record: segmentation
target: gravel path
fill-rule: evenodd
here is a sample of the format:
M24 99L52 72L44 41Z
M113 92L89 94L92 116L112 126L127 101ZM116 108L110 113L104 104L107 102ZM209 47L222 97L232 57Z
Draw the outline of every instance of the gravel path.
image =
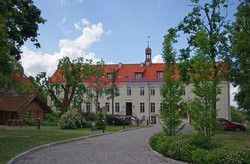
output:
M106 135L101 136L72 142L64 144L53 146L40 150L30 154L23 159L14 163L28 163L37 164L41 163L66 164L80 163L89 164L156 164L169 163L174 164L181 163L176 161L162 157L151 150L148 144L148 138L155 133L160 131L162 129L158 126L153 127L145 128Z

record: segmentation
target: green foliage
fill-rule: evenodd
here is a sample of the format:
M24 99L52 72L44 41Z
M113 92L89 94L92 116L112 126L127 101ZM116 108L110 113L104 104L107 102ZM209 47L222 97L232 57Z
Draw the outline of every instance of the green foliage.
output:
M231 81L232 79L234 85L239 87L239 91L235 96L235 100L236 100L239 107L241 109L245 110L247 113L249 117L250 115L250 54L250 18L250 1L248 0L242 0L239 5L237 9L237 13L235 15L236 19L233 23L230 30L230 40L232 45L231 56L231 67L230 71L231 75Z
M23 111L19 113L19 117L21 121L22 124L25 125L33 124L35 122L32 122L32 117L31 112L27 111Z
M226 163L235 164L239 164L246 163L247 158L249 158L245 151L241 150L235 150L231 148L227 147L223 147L225 148L218 148L211 151L207 154L206 158L206 162L208 163L219 164L223 163L228 164Z
M60 58L58 68L60 71L62 75L61 80L59 78L57 82L57 80L52 83L50 78L46 76L46 75L45 71L37 75L36 80L37 83L51 99L55 104L55 105L61 112L61 114L65 113L69 108L69 106L71 103L76 107L80 107L84 100L84 97L87 90L85 85L82 82L82 80L86 80L90 75L93 75L93 70L90 65L92 61L86 61L85 62L83 58L78 58L74 60L70 60L69 57L65 57L61 59ZM65 83L60 83L62 79ZM60 75L60 73L59 72L58 75L58 79Z
M106 116L100 113L99 113L97 118L96 127L98 129L103 129L104 127L104 130L107 124L106 117Z
M197 164L209 163L210 164L222 164L220 163L227 164L245 164L249 163L250 159L250 155L249 151L242 150L238 149L234 149L229 147L225 147L221 145L215 145L211 147L211 144L208 150L206 147L209 146L201 142L206 142L207 138L201 138L204 136L184 136L180 135L172 136L168 136L162 132L154 135L149 139L149 143L153 149L157 151L165 156L178 160L185 161Z
M176 35L174 29L170 29L164 39L163 48L163 57L165 64L164 79L163 86L161 89L162 102L162 106L160 110L160 116L163 122L164 129L167 133L169 135L175 135L177 131L178 127L181 123L181 100L182 100L181 96L183 95L184 89L184 88L180 80L176 78L177 71L176 58L176 53L173 49L172 44L175 40Z
M195 150L191 152L192 157L192 161L194 161L194 163L198 164L202 164L206 163L206 158L208 151L204 149L200 148L199 148L195 149Z
M243 111L239 111L236 107L232 106L230 107L231 113L231 120L235 122L237 122L244 123L246 119L246 116L245 116Z
M84 120L85 118L86 120L87 121L97 121L98 115L98 113L90 112L85 112L87 113L83 113Z
M107 95L109 95L107 99L109 100L110 98L112 101L111 112L113 116L114 114L114 98L119 96L120 95L120 91L118 87L118 82L116 82L117 78L117 71L114 69L113 68L111 75L112 73L112 77L111 82L109 82L107 87L106 91L105 91Z
M216 93L218 94L220 93L220 89L218 85L214 85L214 81L211 77L213 76L213 72L210 70L213 69L213 64L206 61L208 60L202 56L198 55L194 57L193 58L191 62L192 67L191 76L191 83L193 84L193 88L192 91L195 95L195 97L191 100L190 100L188 105L189 107L189 112L193 121L192 125L193 125L195 129L200 135L204 135L206 137L210 140L215 131L217 126L216 123L216 118L213 116L216 116L216 109L214 109L214 89L216 89Z
M20 1L12 0L5 0L0 2L0 13L1 17L0 22L0 73L7 74L12 73L13 61L18 60L22 57L20 56L21 52L20 48L29 38L34 44L37 48L41 46L40 45L37 40L39 24L46 22L41 16L41 12L34 4L32 0L24 0Z
M52 113L46 113L44 117L44 122L45 120L48 124L49 122L54 124L57 125L59 121L60 117L60 112L55 110L54 109Z
M86 122L82 116L77 112L71 111L71 110L67 112L62 115L59 121L59 127L63 129L74 129L83 127Z

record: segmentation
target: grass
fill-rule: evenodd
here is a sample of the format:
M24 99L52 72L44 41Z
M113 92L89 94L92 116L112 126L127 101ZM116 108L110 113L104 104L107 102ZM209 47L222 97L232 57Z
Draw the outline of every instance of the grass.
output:
M220 133L214 136L214 139L219 143L237 148L250 149L250 125L248 125L248 129L244 132L225 131L220 132Z
M97 131L92 131L88 128L84 128L72 130L62 130L57 127L42 127L39 131L34 127L16 127L0 126L0 164L5 163L11 158L16 155L29 149L42 145L49 143L78 137L93 134L103 133L99 130ZM123 126L107 126L106 131L109 132L114 132L119 131L123 129ZM129 126L126 126L126 129L131 128L135 128L134 124Z

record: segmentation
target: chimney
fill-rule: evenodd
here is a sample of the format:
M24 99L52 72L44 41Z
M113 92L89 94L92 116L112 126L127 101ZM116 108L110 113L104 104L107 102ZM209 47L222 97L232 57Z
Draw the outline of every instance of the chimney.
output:
M121 69L122 65L121 61L120 63L119 61L119 69Z

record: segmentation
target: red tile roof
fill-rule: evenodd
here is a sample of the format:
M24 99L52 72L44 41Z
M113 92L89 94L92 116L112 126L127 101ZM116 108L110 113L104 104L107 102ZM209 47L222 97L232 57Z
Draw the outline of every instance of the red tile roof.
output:
M120 69L119 67L119 64L108 64L104 65L104 72L105 78L102 78L106 81L107 81L111 80L107 78L107 74L112 72L112 71L114 68L117 72L117 82L123 82L132 81L136 81L135 78L136 73L142 73L142 79L138 81L162 81L162 79L158 79L157 76L157 72L163 72L164 70L164 64L162 63L154 63L148 66L147 66L139 64L122 64ZM65 82L65 80L64 80L60 69L57 69L53 75L52 74L51 81L54 82ZM93 77L92 77L88 80L92 81L93 79Z

